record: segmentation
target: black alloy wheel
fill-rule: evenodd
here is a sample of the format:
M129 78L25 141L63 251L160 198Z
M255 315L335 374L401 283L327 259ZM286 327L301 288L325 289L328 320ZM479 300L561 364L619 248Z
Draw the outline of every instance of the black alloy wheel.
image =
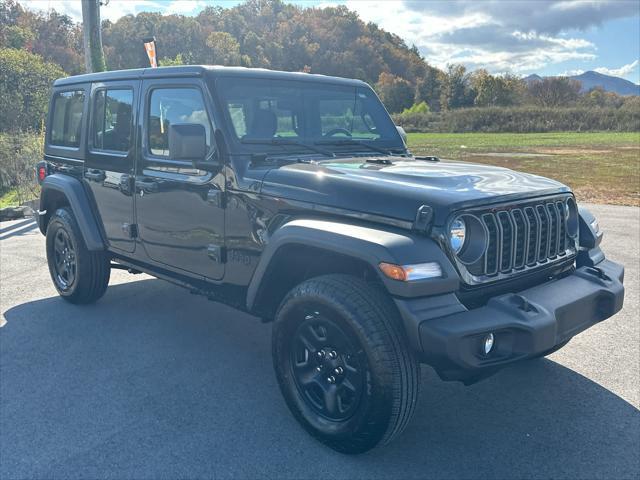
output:
M72 303L79 304L93 303L105 293L108 285L110 274L110 259L106 251L88 251L84 239L72 210L68 207L61 207L54 212L49 220L46 231L46 244L47 260L51 277L58 292L64 299Z
M74 247L65 229L60 228L55 232L54 243L54 260L55 280L58 286L61 290L66 291L72 286L76 278L76 255Z
M386 444L399 435L407 425L415 409L419 387L419 365L407 345L399 314L387 293L379 285L367 283L358 277L342 274L329 274L308 279L292 289L283 300L278 310L273 326L272 348L274 367L280 389L290 410L298 422L314 437L336 451L351 454L364 453L379 444Z
M344 421L353 415L359 404L364 384L366 358L358 358L362 351L355 338L330 319L328 315L314 311L303 314L304 320L297 329L292 340L291 359L292 374L300 394L304 397L311 408L327 419L335 421Z

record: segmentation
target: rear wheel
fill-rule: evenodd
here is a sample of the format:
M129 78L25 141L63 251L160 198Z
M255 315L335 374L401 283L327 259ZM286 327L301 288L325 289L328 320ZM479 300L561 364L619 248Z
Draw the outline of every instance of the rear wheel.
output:
M46 235L46 244L47 258L50 274L58 293L65 299L72 303L83 304L95 302L104 294L108 285L110 274L110 263L106 252L94 252L87 249L74 216L69 208L64 207L57 210L51 218L48 225Z
M274 366L281 390L293 415L310 434L333 449L345 453L362 453L381 443L387 443L401 433L411 418L417 401L419 382L419 365L408 350L400 325L398 315L386 293L356 278L345 275L327 275L306 281L293 289L281 304L274 323L273 338L273 352Z

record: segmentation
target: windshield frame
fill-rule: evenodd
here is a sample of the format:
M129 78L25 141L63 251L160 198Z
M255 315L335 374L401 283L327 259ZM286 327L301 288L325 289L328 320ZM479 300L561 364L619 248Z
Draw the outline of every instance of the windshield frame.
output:
M391 117L375 92L370 86L363 82L359 84L342 83L338 81L333 82L325 80L294 79L272 78L268 76L218 75L207 78L207 85L214 101L218 116L222 121L218 122L231 153L243 155L261 154L286 156L312 153L307 148L300 146L299 151L295 150L294 145L280 145L276 142L243 142L243 138L237 136L235 131L230 113L226 107L225 99L222 94L223 84L231 79L238 79L269 82L293 88L309 88L310 86L353 89L355 96L358 89L366 90L369 101L374 101L378 104L386 119L391 135L381 139L365 139L354 137L354 144L322 145L322 147L338 156L343 156L367 154L380 155L384 154L374 152L366 146L357 146L356 142L371 143L381 150L408 153L407 148ZM306 137L291 137L292 140L314 146L318 138ZM326 138L338 140L351 140L352 137L335 136ZM290 138L285 136L279 137L274 135L273 140Z

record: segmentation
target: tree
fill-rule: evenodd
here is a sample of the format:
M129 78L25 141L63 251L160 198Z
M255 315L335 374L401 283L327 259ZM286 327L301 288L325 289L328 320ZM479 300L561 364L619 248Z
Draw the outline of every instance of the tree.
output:
M383 71L380 75L375 87L378 94L388 110L392 113L400 112L409 107L413 104L414 94L414 89L408 81L402 78Z
M442 110L448 110L458 108L471 106L473 103L473 94L469 87L466 69L463 65L449 65L447 72L444 76L444 81L442 87L440 101Z
M0 48L0 112L11 112L11 115L5 114L0 115L0 131L39 130L47 109L51 85L55 79L65 76L64 71L57 65L45 62L41 57L23 50Z
M417 103L424 102L434 111L439 111L441 107L440 104L440 99L444 75L442 71L427 65L424 76L418 79L416 85L415 99L413 100Z
M34 33L28 29L17 25L8 25L3 32L3 45L9 48L20 49L27 49L32 44L35 37Z
M499 76L493 76L483 69L479 69L472 73L469 78L470 87L474 95L474 105L479 107L496 106L510 106L519 103L526 87L523 81L511 75Z
M598 86L593 88L582 96L579 101L580 105L591 108L620 108L625 102L624 98L613 92L606 92L602 87Z
M165 57L162 58L159 63L162 66L179 66L188 64L184 59L182 54L178 54L175 58Z
M211 63L221 65L240 65L241 61L240 46L237 40L230 34L226 32L211 32L207 38L206 44L210 50L209 54L211 59Z
M553 107L568 106L574 104L579 97L581 88L581 82L566 77L546 77L542 80L531 82L528 87L528 92L531 99L535 104L545 107Z

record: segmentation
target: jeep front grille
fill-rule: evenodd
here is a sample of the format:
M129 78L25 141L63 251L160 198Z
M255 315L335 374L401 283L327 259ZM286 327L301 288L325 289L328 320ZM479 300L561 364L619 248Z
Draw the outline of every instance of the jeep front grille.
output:
M487 239L487 246L482 256L472 264L462 265L472 277L472 283L481 283L516 274L526 270L571 260L576 254L576 239L567 235L565 208L569 196L562 196L539 201L463 213L476 216L484 226Z

